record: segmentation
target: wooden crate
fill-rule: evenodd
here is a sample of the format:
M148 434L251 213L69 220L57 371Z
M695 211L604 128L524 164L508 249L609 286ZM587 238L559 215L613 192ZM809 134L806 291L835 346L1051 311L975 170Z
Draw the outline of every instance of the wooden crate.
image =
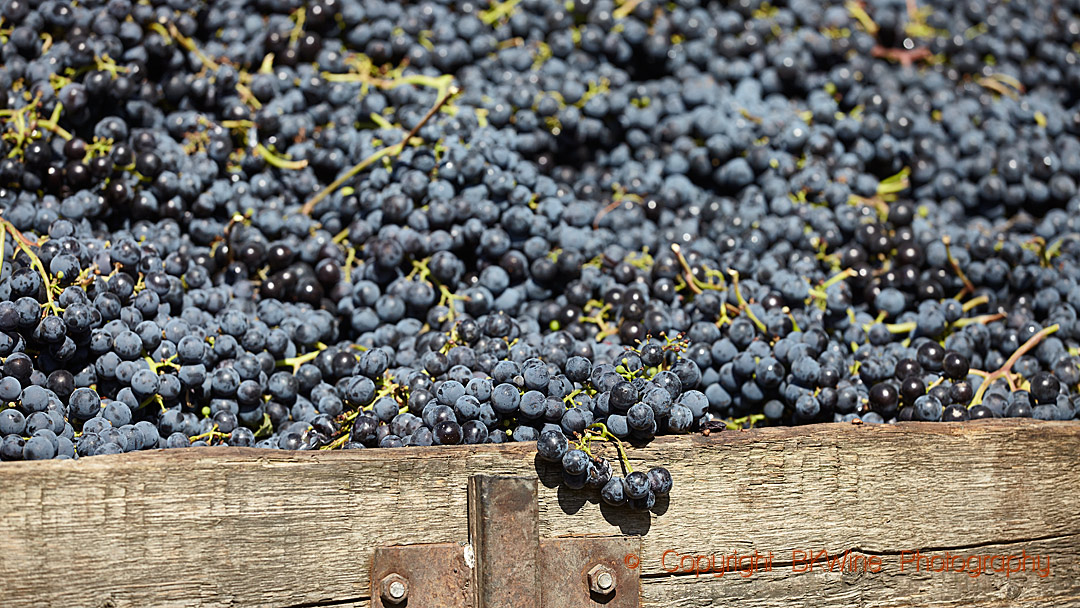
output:
M593 493L560 489L553 471L542 469L539 495L540 537L638 535L640 539L641 606L1080 606L1080 424L1018 420L971 423L906 423L889 426L833 424L662 438L629 453L635 466L666 465L676 480L670 499L647 514L599 506ZM468 541L467 486L471 474L537 476L534 445L319 452L286 452L223 448L157 451L82 460L0 464L0 595L3 607L231 607L370 606L369 572L374 548L387 545ZM900 570L901 560L917 549L927 556L1037 555L1049 562L1049 576L1031 572L971 574ZM744 554L773 554L772 571L753 573L694 573L690 556ZM843 572L820 561L807 573L796 551L841 555L850 550L847 563L880 564L880 571Z

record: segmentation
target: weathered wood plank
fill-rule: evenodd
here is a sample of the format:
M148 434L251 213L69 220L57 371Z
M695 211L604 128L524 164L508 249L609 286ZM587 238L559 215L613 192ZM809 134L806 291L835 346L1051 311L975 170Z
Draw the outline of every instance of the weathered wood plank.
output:
M707 606L726 598L777 598L772 605L819 594L832 605L927 604L997 605L1017 582L994 575L974 579L978 593L947 575L865 574L866 583L852 584L847 575L789 574L701 581L665 573L660 560L665 551L694 554L764 551L790 556L793 549L887 553L930 547L974 548L980 546L1041 547L1062 561L1062 575L1024 581L1019 598L1045 598L1056 606L1079 605L1080 501L1080 424L1025 421L992 421L973 424L833 425L723 433L709 437L664 438L630 453L635 466L667 465L676 479L670 503L658 505L657 514L637 514L598 506L583 493L557 489L554 472L543 470L539 499L541 536L643 534L641 562L645 605ZM372 548L380 544L467 541L467 478L474 473L536 475L532 445L303 453L210 448L92 458L76 462L6 463L0 467L0 566L4 572L5 606L228 606L365 605Z

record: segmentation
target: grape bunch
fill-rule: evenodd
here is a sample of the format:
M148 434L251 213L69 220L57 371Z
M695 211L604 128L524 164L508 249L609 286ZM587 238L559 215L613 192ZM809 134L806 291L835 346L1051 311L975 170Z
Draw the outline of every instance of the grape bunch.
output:
M689 360L680 359L677 354L683 344L676 340L663 346L650 343L640 351L628 350L615 366L609 363L594 366L586 357L570 357L566 362L567 377L580 386L564 398L571 408L553 404L554 417L560 418L561 428L545 429L537 440L537 452L540 460L561 464L564 485L571 489L579 490L585 487L601 490L603 502L613 506L629 505L639 511L653 508L657 497L666 496L672 487L672 476L665 467L653 467L646 473L634 472L625 454L622 441L645 442L660 434L689 432L695 420L702 419L707 409L707 398L698 390L683 390L683 381L695 387L700 373ZM592 454L589 443L597 440L614 442L625 477L614 476L611 462L602 456ZM528 400L540 405L542 397L538 394Z
M537 443L538 456L546 461L560 464L563 472L563 484L570 489L579 490L583 488L600 489L603 502L614 507L629 505L632 509L646 511L653 508L658 497L667 496L673 485L672 475L665 467L653 467L646 473L631 470L628 463L623 463L628 471L625 477L614 476L610 462L601 456L592 456L585 445L571 449L565 435L555 430L543 432ZM602 438L609 432L601 426L602 433L598 437ZM587 434L585 438L593 438L598 436Z
M665 462L634 472L624 448L663 435L830 422L870 424L1021 417L1065 421L1080 415L1080 3L916 0L722 2L635 0L217 0L192 7L162 0L3 0L0 17L0 461L79 458L152 449L218 445L297 450L529 443L571 489L586 489L608 504L648 510L673 487Z

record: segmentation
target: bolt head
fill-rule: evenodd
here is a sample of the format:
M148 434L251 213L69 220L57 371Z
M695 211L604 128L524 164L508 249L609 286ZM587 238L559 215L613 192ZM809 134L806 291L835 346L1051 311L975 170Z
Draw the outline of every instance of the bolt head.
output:
M616 585L616 577L615 573L609 566L602 564L598 564L588 571L588 578L590 590L594 593L602 595L609 595L615 591Z
M384 603L397 604L401 603L408 597L408 581L402 576L395 573L391 573L383 578L380 583L380 596Z
M404 596L406 590L404 584L400 582L396 581L390 584L389 588L389 592L392 597L398 599Z
M613 577L608 572L602 572L597 577L597 584L600 588L609 589L613 584Z

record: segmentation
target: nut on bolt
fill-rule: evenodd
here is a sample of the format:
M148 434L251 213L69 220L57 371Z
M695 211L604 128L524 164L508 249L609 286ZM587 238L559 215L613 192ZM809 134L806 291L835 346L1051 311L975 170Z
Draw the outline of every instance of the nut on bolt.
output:
M602 564L598 564L589 570L588 577L590 590L594 593L602 595L608 595L614 592L616 585L616 578L615 573L609 566Z
M399 604L405 601L408 595L408 583L407 579L400 575L395 573L391 573L381 579L380 588L380 596L384 603Z

